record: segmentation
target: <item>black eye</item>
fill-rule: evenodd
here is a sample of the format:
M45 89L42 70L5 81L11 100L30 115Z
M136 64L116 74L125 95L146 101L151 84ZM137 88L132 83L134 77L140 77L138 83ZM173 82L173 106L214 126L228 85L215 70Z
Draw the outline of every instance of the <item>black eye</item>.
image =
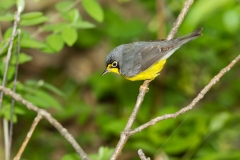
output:
M112 63L112 67L117 67L117 61L115 61Z

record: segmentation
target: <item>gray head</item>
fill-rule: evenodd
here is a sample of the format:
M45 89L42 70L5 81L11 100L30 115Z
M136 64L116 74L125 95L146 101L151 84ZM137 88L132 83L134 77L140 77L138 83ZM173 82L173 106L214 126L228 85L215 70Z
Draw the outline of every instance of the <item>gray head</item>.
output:
M112 50L109 54L106 59L106 68L102 74L102 76L105 74L109 72L113 72L119 74L119 70L121 69L119 69L122 62L121 62L123 50L124 49L124 45L121 45L117 47Z

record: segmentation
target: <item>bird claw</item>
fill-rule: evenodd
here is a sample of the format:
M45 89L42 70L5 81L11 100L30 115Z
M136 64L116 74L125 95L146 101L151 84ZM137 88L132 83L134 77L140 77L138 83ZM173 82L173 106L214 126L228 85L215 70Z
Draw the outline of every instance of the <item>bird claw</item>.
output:
M139 91L140 92L142 90L146 90L147 93L149 90L149 88L145 85L144 84L140 86Z
M147 81L143 81L145 82L140 86L139 91L144 90L146 90L147 93L149 91L148 84L153 80L145 80Z

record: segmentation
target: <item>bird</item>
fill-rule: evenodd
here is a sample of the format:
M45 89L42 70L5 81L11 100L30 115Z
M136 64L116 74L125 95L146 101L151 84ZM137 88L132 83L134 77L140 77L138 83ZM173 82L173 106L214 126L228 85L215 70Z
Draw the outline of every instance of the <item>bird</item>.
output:
M198 29L184 36L177 38L169 40L144 41L135 42L127 44L123 44L118 46L111 51L106 58L106 67L102 74L102 76L110 72L116 73L128 80L135 81L144 80L148 80L144 82L148 83L153 80L159 75L165 64L167 59L178 49L184 44L192 40L193 40L202 35L201 32L204 28L198 28Z

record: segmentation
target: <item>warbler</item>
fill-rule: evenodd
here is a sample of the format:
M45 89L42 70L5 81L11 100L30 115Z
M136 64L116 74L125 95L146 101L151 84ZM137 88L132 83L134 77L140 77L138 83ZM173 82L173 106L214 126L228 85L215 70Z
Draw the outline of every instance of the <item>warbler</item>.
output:
M149 41L145 41L135 42L127 44L123 44L113 49L106 58L106 68L102 74L102 76L109 72L111 72L119 74L125 78L132 81L143 80L147 80L151 81L159 75L165 64L167 59L179 48L184 44L202 35L201 33L202 29L201 27L193 32L184 36L175 39L169 40Z

